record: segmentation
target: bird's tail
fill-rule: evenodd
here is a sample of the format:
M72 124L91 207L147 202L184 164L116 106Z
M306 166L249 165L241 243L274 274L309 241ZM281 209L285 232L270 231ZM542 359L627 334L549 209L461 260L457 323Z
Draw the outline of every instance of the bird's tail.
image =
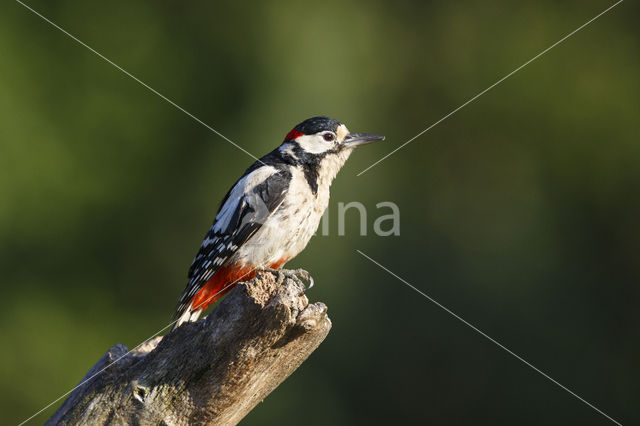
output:
M174 330L184 323L186 322L197 321L200 316L204 310L200 309L194 310L192 304L188 304L177 311L176 312L173 317L174 323L172 330Z
M235 285L240 280L246 281L253 278L256 274L255 269L243 268L239 268L226 266L219 269L203 286L196 290L190 292L190 285L185 290L174 316L175 323L174 329L178 327L185 322L192 321L196 321L207 308L228 293ZM188 295L192 295L190 299L187 299Z

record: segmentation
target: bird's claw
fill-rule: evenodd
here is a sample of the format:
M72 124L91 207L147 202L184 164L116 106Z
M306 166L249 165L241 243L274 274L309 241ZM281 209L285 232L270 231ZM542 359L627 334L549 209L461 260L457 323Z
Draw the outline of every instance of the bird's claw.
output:
M302 268L294 270L285 270L284 273L286 274L288 273L287 277L292 279L302 286L305 290L311 289L314 285L314 280L310 273ZM308 288L304 283L302 280L306 280L308 283Z

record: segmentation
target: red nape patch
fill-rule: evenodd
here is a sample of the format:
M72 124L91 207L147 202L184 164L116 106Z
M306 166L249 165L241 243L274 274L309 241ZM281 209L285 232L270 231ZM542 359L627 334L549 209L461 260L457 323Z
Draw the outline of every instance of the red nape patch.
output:
M234 287L237 282L248 281L256 276L256 271L251 268L241 268L230 266L225 266L218 270L207 282L203 287L193 298L191 302L191 310L204 310L219 299L225 295Z
M304 133L298 131L294 128L286 135L285 140L293 140L299 137L304 135Z

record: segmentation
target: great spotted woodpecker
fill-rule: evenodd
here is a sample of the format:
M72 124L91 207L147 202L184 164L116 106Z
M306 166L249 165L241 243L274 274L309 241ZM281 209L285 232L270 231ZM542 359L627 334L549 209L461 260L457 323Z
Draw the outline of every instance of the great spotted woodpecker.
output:
M175 315L177 327L186 321L196 321L206 308L228 292L239 281L249 281L260 269L278 269L303 250L316 230L329 201L329 188L335 176L356 147L379 140L384 140L383 136L360 133L350 133L345 125L336 120L321 116L308 119L297 125L288 133L280 146L251 165L228 192L222 201L216 216L189 270L189 280L179 300ZM313 282L307 271L297 269L296 274Z

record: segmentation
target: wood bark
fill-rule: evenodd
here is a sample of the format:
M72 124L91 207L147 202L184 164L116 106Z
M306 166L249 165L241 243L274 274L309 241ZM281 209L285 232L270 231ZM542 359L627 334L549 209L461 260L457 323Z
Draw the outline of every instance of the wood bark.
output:
M239 283L209 316L197 322L185 324L163 337L159 336L144 343L131 352L123 344L116 344L102 357L46 424L162 424L171 425L204 424L229 425L237 423L285 379L296 370L327 336L331 326L324 303L310 304L299 284L281 274L259 273L256 278L246 283Z

